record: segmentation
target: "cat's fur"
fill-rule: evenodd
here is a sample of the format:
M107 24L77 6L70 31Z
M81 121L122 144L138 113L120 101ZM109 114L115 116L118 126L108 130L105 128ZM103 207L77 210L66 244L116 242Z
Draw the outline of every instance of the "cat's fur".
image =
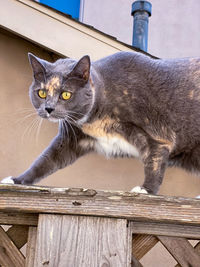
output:
M38 158L26 172L15 178L10 178L14 183L31 184L36 182L59 169L71 164L78 158L90 152L95 151L109 157L139 157L144 164L145 179L142 187L149 193L156 194L162 182L166 166L179 166L187 170L200 172L200 59L159 60L139 53L129 52L121 52L91 63L88 55L78 61L70 59L61 59L54 63L49 63L30 54L29 58L33 71L34 79L30 89L30 98L39 115L44 118L54 121L59 121L59 130L58 134L49 146ZM70 100L62 100L59 95L64 91L69 91L73 94ZM47 89L47 99L40 99L37 92L41 88Z

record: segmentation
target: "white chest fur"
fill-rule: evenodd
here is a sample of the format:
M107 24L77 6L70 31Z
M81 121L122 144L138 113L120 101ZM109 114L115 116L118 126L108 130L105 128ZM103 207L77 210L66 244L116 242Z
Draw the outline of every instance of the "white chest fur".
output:
M92 146L96 152L97 152L106 156L107 157L127 156L130 157L139 157L139 153L136 147L135 147L128 142L124 137L119 134L115 132L109 132L109 129L113 128L117 126L117 122L115 120L108 118L110 117L106 117L103 119L94 121L94 122L89 124L89 123L83 125L82 129L84 133L94 138L93 142L92 142ZM86 146L90 146L91 144L87 144L87 140L86 142L82 143L82 145Z
M96 139L94 147L97 152L104 155L109 158L110 157L124 156L133 157L139 157L139 153L136 147L135 147L129 143L124 139L120 137L116 137L114 136L110 137L104 136L106 137L99 137Z

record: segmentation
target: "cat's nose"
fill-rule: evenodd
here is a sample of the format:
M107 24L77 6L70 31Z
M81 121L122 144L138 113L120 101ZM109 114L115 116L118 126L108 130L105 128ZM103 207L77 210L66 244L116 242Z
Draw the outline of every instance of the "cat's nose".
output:
M45 109L49 114L53 112L51 111L54 111L54 108L46 107Z

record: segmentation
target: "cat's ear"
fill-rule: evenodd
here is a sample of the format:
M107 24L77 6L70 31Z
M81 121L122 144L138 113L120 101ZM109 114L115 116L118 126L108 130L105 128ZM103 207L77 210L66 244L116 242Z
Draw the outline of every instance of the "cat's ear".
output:
M85 56L83 56L77 63L70 74L70 76L77 77L84 80L86 82L88 81L90 73L90 65L91 65L90 61L90 57L87 55Z
M30 64L32 68L33 74L35 79L40 82L44 82L45 80L46 71L45 68L45 61L37 57L30 53L28 53L28 56Z

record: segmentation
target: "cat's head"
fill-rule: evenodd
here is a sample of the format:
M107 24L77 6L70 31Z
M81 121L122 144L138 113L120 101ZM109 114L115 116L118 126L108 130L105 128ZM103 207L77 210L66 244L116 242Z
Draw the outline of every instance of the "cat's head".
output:
M86 118L92 108L94 99L94 94L92 84L90 80L90 60L89 56L84 56L78 61L70 59L61 59L53 63L41 59L29 53L29 59L33 72L33 82L30 88L29 94L30 94L31 101L37 112L42 118L45 118L55 122L61 120L66 120L76 124L78 124Z

